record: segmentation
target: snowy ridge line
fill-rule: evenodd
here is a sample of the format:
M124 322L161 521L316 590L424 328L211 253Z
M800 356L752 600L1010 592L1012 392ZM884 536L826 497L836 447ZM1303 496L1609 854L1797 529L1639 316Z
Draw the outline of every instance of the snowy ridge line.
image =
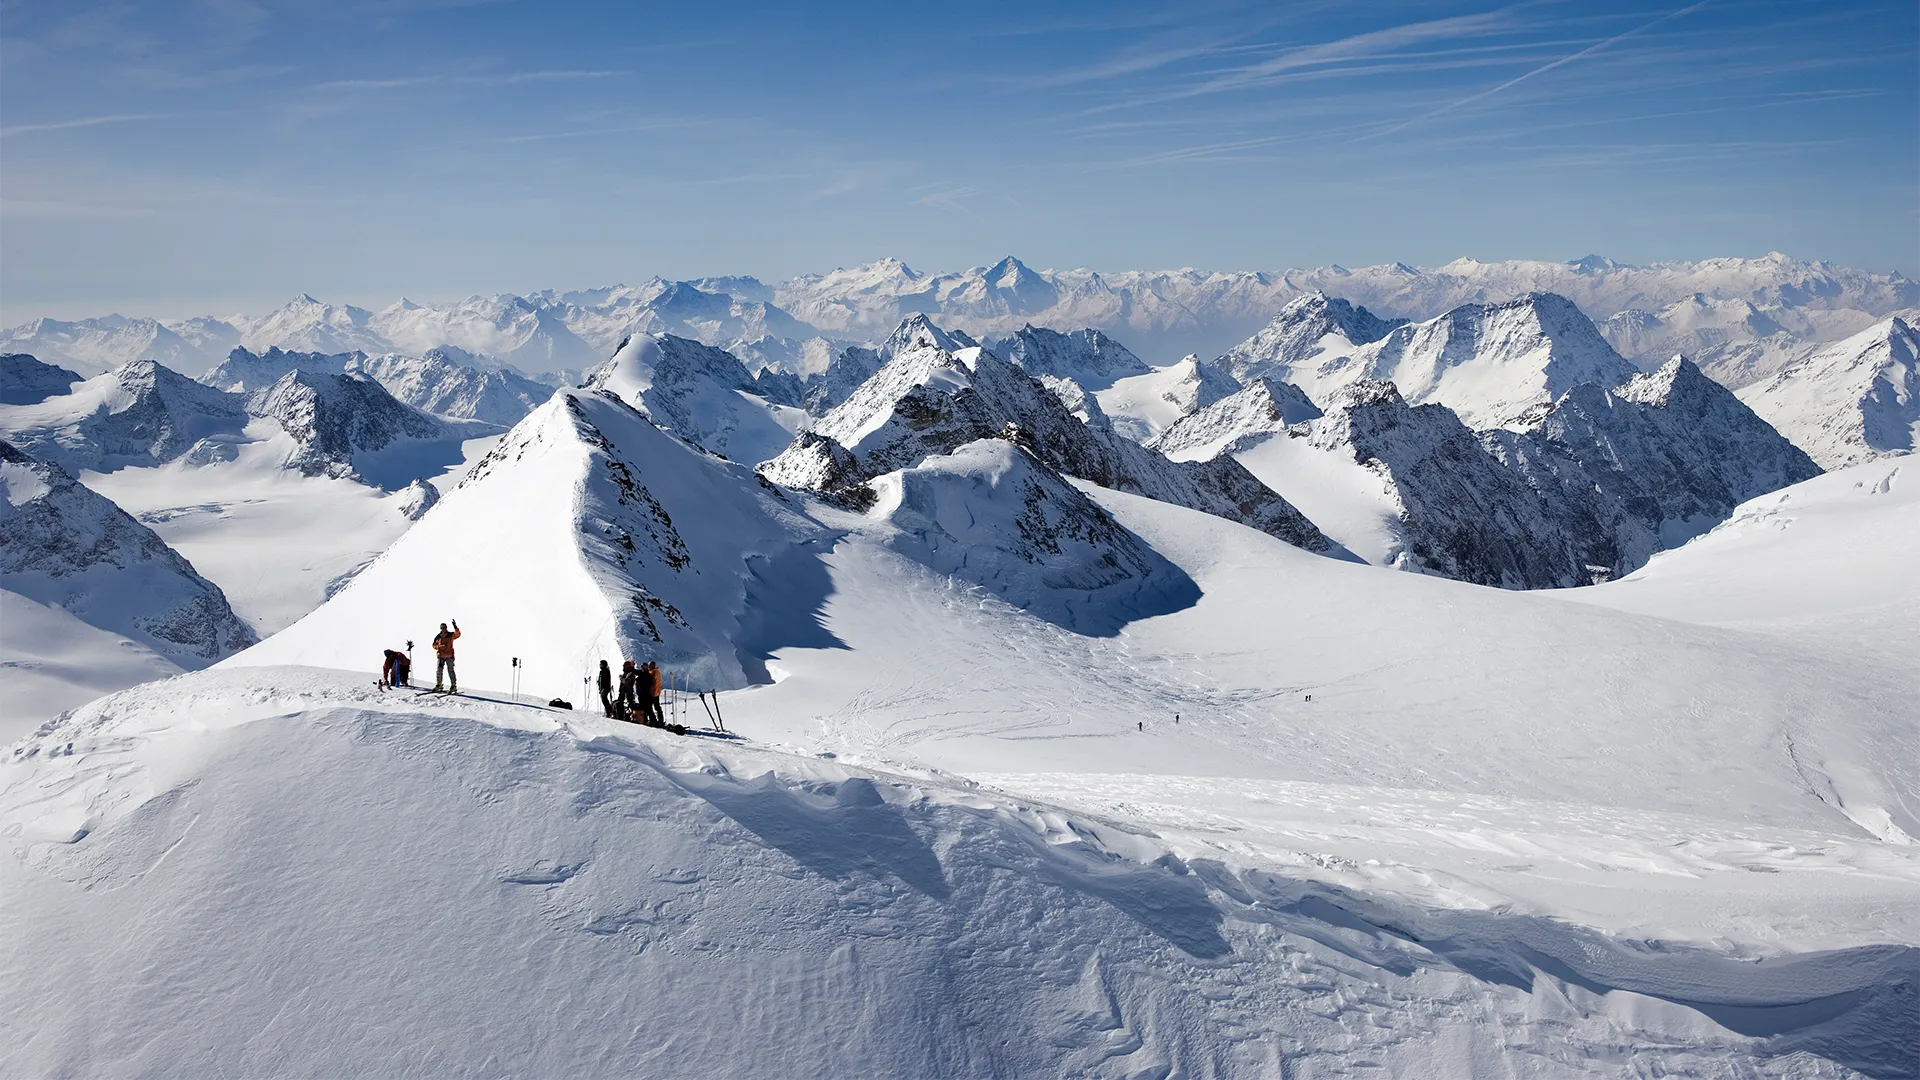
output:
M1683 1044L1770 1059L1809 1053L1873 1076L1896 1076L1915 1062L1917 1023L1906 991L1920 976L1920 949L1892 944L1752 960L1693 946L1620 940L1559 921L1492 910L1428 910L1226 859L1185 858L1153 835L1008 794L753 748L694 743L577 714L513 709L462 698L391 700L342 672L278 668L205 673L168 680L166 694L136 688L91 704L14 747L0 792L0 818L37 872L133 883L149 871L115 869L111 859L138 825L163 818L230 749L264 745L239 733L256 725L380 747L400 738L422 748L449 749L492 737L515 761L575 760L559 774L586 781L589 759L611 757L627 764L631 784L714 810L817 874L843 883L896 881L927 901L962 905L979 886L969 865L980 854L1049 895L1073 896L1162 945L1150 968L1244 967L1247 978L1278 960L1269 941L1287 942L1284 953L1360 965L1384 981L1441 977L1494 997L1552 993L1572 1014ZM595 863L589 854L538 861L501 879L522 886L562 887ZM1691 1013L1710 1019L1719 1033L1680 1021ZM237 699L241 706L225 716L200 710ZM830 838L857 828L858 844ZM1279 990L1293 967L1279 963Z

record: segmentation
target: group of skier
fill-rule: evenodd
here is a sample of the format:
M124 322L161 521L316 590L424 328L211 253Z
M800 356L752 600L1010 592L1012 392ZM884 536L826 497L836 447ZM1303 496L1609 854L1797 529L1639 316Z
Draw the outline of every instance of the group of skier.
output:
M607 660L600 660L597 680L600 699L607 717L658 728L668 727L662 708L663 679L659 665L650 660L637 664L631 660L624 660L617 682ZM431 643L437 657L434 691L445 691L458 693L454 642L462 635L457 620L450 620L451 624L443 622ZM393 649L385 649L380 684L384 687L410 687L411 658L408 653Z
M629 721L655 727L667 727L661 704L663 681L658 665L650 660L637 665L632 659L624 661L616 683L609 661L600 660L596 686L607 718Z
M451 630L448 623L443 622L432 642L436 657L435 691L458 693L454 642L462 635L457 620L451 620ZM380 684L384 687L411 687L410 677L411 659L409 653L389 648L384 651ZM413 643L409 641L407 645L410 651Z

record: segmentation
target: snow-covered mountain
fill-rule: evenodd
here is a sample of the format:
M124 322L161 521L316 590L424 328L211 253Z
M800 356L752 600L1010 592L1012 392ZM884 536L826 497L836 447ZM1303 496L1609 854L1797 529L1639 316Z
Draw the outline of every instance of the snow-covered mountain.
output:
M383 351L388 345L372 322L374 313L351 305L336 305L302 294L273 312L258 318L235 317L229 320L239 331L242 345L256 352L275 346L290 351L328 354Z
M1266 377L1254 377L1244 389L1186 413L1147 443L1148 447L1179 460L1194 460L1235 453L1268 436L1321 417L1324 413L1297 386Z
M1177 362L1142 374L1121 379L1093 393L1101 409L1122 434L1138 442L1148 442L1171 423L1196 410L1202 409L1241 390L1241 383L1219 367L1190 354Z
M772 481L865 501L873 495L859 490L867 481L981 439L1010 434L1054 470L1092 483L1225 516L1315 551L1327 549L1325 537L1293 508L1229 459L1181 465L1118 435L1111 428L1083 423L1051 391L1029 374L961 335L943 330L922 315L904 321L889 340L885 366L761 470Z
M127 318L118 314L69 322L43 318L0 332L0 352L21 351L70 368L86 375L100 374L136 360L151 360L184 372L198 372L219 354L209 347L228 336L208 329L218 320L188 320L193 325L178 327L149 318Z
M332 354L289 351L274 347L255 353L243 347L237 347L217 365L199 377L199 382L228 393L250 394L270 387L291 372L304 371L316 374L344 374L350 364L365 355L357 352Z
M591 365L607 353L581 339L566 323L561 310L518 296L499 295L473 298L434 308L403 299L367 319L368 327L380 335L380 343L367 353L400 352L419 356L446 345L523 367L546 370Z
M199 381L232 393L252 393L270 386L292 371L332 375L353 374L374 380L404 404L447 419L472 420L509 428L552 394L553 387L453 346L442 346L418 356L388 353L371 356L358 352L335 354L289 352L272 347L258 354L239 347Z
M1390 382L1365 380L1333 390L1324 412L1294 386L1268 379L1176 421L1149 445L1180 461L1231 456L1295 504L1335 540L1368 561L1491 585L1524 588L1571 586L1630 572L1659 550L1677 546L1720 521L1745 499L1815 476L1819 468L1734 396L1688 362L1678 358L1657 372L1638 375L1615 388L1584 382L1513 430L1473 431L1443 405L1411 406Z
M479 364L477 357L449 347L431 348L419 357L391 353L357 358L345 370L370 377L403 403L440 417L511 427L552 395L554 388L505 367Z
M75 383L82 381L82 377L74 371L42 362L30 354L8 353L0 355L0 405L28 405L37 404L51 397L67 394Z
M1481 437L1487 448L1539 492L1580 567L1617 576L1639 568L1657 551L1676 547L1724 520L1741 502L1819 475L1821 470L1810 458L1689 361L1677 357L1658 371L1638 375L1612 391L1590 382L1574 388L1522 431L1488 431Z
M254 632L235 616L223 594L153 532L51 462L38 460L0 439L0 589L38 605L63 611L89 626L115 634L184 668L202 667L256 642ZM78 682L86 686L88 672L79 671Z
M989 339L984 344L998 355L1017 364L1033 375L1071 379L1087 390L1101 390L1124 378L1147 374L1152 369L1123 345L1096 329L1084 328L1063 333L1029 324L1013 334Z
M998 598L1043 620L1082 634L1107 637L1129 622L1190 606L1199 596L1191 579L1114 520L1112 516L1024 447L1005 439L982 439L873 480L875 502L866 517L891 527L890 548L946 576L979 585Z
M1880 456L1912 452L1920 443L1920 335L1906 321L1895 317L1830 346L1803 348L1769 378L1746 385L1738 392L1742 400L1825 467L1836 468Z
M1396 327L1375 341L1354 346L1349 354L1336 349L1315 352L1303 364L1265 366L1264 371L1294 383L1317 401L1338 387L1363 379L1391 381L1411 404L1443 403L1475 429L1513 425L1575 386L1586 383L1617 387L1637 372L1636 367L1618 355L1572 302L1556 295L1534 293L1500 304L1465 304L1429 321Z
M1714 259L1634 267L1593 256L1571 262L1459 260L1434 269L1395 264L1352 269L1337 266L1276 272L1034 270L1014 258L955 273L922 274L893 259L767 285L748 277L719 277L489 296L436 305L402 300L376 313L301 296L268 316L157 321L111 316L68 323L42 319L5 332L0 349L25 351L90 375L131 359L153 359L192 374L212 365L237 345L321 352L420 353L447 344L531 370L588 368L635 333L673 334L732 350L755 372L768 367L807 379L849 344L870 344L916 312L979 338L1016 333L1027 325L1063 332L1095 328L1157 364L1187 353L1216 357L1268 324L1288 303L1317 293L1341 297L1389 316L1427 320L1464 304L1496 304L1541 291L1567 297L1596 321L1619 319L1607 331L1626 354L1654 367L1691 337L1704 370L1719 379L1721 353L1837 340L1876 321L1920 307L1920 285L1901 277L1775 256L1754 259ZM1769 319L1793 341L1773 335L1752 336Z
M201 384L151 360L137 360L73 386L69 392L33 404L0 406L0 434L33 456L60 464L72 473L87 469L108 471L129 465L153 465L188 455L201 441L221 442L239 439L250 419L243 398Z
M502 680L513 656L546 684L573 687L598 659L655 659L705 689L743 687L758 661L735 639L762 575L798 568L812 558L803 548L820 530L748 469L690 449L608 390L561 391L522 421L406 534L327 603L236 662L359 665L408 634L424 642L436 621L458 619L465 634L459 645L461 682L488 685ZM797 581L769 585L789 597Z
M774 403L759 395L759 386L736 357L726 351L676 336L641 334L623 343L610 360L589 375L585 387L608 390L694 446L752 465L772 457L784 448L806 419L799 409Z
M1658 578L1557 595L1521 595L1321 559L1217 517L1092 486L1073 486L1198 587L1193 603L1104 637L1073 632L896 550L892 521L838 512L820 529L741 468L692 452L607 395L572 390L539 409L405 540L301 627L216 668L93 703L17 745L0 777L0 921L10 932L0 1012L36 1036L0 1046L0 1072L217 1075L594 1072L750 1075L1497 1075L1892 1076L1915 1071L1912 988L1920 972L1920 866L1914 855L1915 570L1902 553L1911 499L1856 492L1843 513L1753 531L1885 606L1888 652L1843 649L1853 605L1734 633ZM697 688L724 685L730 656L751 688L721 695L733 739L676 737L537 702L579 698L592 660L657 655ZM458 615L463 698L381 692L371 684L378 652ZM1705 581L1725 600L1780 605L1763 561L1756 577ZM1607 608L1609 595L1661 608L1658 619ZM637 626L669 601L687 625ZM1008 502L968 480L957 504ZM192 972L195 990L126 974ZM1848 554L1874 539L1878 557L1858 575Z
M1417 268L1398 263L1353 269L1337 266L1272 272L1032 270L1012 259L956 273L923 274L894 259L785 281L775 288L777 303L824 331L855 337L875 334L910 314L923 313L977 336L1011 332L1028 323L1056 328L1097 327L1152 359L1192 352L1215 357L1260 328L1289 302L1320 291L1394 316L1426 320L1465 304L1499 303L1542 291L1567 297L1598 321L1629 309L1655 311L1695 296L1816 312L1838 332L1851 332L1875 318L1920 305L1920 285L1897 274L1881 274L1792 259L1778 253L1755 259L1729 258L1634 267L1593 256L1570 262L1458 260L1436 268ZM1033 306L1049 295L1054 299L1043 311Z
M1367 523L1385 534L1385 545L1355 537L1356 548L1383 564L1480 584L1510 588L1542 588L1586 583L1566 538L1549 509L1521 477L1491 456L1457 415L1442 405L1410 405L1388 381L1362 380L1337 388L1325 399L1324 415L1307 423L1305 447L1358 466L1379 479L1372 484L1354 484L1350 498L1379 502L1389 513L1382 523ZM1269 484L1293 487L1296 481L1283 470L1261 469L1255 473ZM1357 515L1341 514L1333 517L1344 522Z
M294 443L284 465L307 476L322 475L356 478L385 488L398 488L423 475L431 475L460 457L458 444L469 435L403 403L370 378L293 369L271 385L247 395L247 410L254 415L275 419Z
M1310 372L1342 363L1359 346L1375 342L1406 322L1402 320L1385 320L1345 300L1314 291L1289 302L1256 334L1220 356L1215 363L1234 378L1244 381L1271 376L1285 379L1297 372Z

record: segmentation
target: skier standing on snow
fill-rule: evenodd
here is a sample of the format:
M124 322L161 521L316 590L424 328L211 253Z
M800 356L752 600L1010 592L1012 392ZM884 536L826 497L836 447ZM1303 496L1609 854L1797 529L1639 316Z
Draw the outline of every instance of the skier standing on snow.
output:
M382 680L388 687L398 687L410 685L410 660L405 654L393 649L386 649L384 653Z
M638 703L638 689L639 675L633 661L627 660L623 664L619 682L618 697L616 707L616 715L620 718L631 718L630 709Z
M646 694L645 707L646 722L652 726L665 728L665 722L661 707L662 687L662 676L657 664L649 659L641 671L641 690Z
M441 690L443 677L447 682L448 692L457 693L457 674L455 668L455 652L454 643L461 635L457 620L452 620L452 630L449 631L447 623L441 623L439 632L431 642L437 656L435 691Z
M597 682L597 687L603 706L603 710L607 718L613 718L615 714L613 695L613 679L608 661L603 659L599 663Z

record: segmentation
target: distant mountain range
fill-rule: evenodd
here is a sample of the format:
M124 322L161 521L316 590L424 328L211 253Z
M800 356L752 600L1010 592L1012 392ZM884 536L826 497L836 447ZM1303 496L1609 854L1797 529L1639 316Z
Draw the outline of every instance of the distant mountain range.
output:
M1650 368L1683 351L1718 379L1717 364L1756 364L1755 354L1782 355L1807 344L1839 340L1888 317L1920 311L1920 284L1901 276L1798 260L1777 253L1758 258L1723 258L1635 267L1593 255L1568 262L1459 260L1429 269L1398 263L1352 269L1336 266L1271 272L1034 270L1013 257L959 272L922 273L893 258L768 285L750 277L722 277L483 297L432 306L402 299L378 312L301 295L265 316L160 320L115 315L71 321L40 319L0 332L0 352L24 352L88 375L146 358L195 376L219 363L232 349L422 354L445 345L530 371L583 370L599 364L632 334L672 334L733 351L754 372L767 367L804 376L823 371L848 344L875 345L911 314L924 314L981 339L1011 335L1029 325L1061 331L1099 330L1153 364L1166 364L1188 353L1215 357L1253 334L1291 301L1317 292L1344 299L1389 319L1426 320L1468 303L1502 303L1534 292L1562 295L1595 321L1620 353Z

